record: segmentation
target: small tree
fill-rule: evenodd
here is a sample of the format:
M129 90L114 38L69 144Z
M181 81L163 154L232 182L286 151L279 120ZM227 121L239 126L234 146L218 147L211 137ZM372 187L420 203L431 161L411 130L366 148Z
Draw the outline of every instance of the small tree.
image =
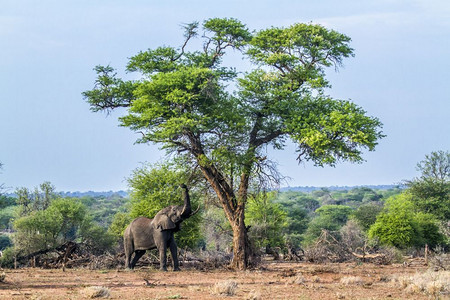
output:
M119 212L114 215L114 216L111 224L108 229L109 232L113 235L114 235L117 240L122 239L125 228L128 226L133 219L128 213L123 212Z
M13 236L14 252L20 255L27 255L39 251L52 249L69 241L75 241L84 243L94 251L103 251L108 249L112 246L113 240L111 235L106 232L106 229L99 226L93 222L87 208L83 205L79 199L65 198L60 198L54 193L46 193L45 186L52 186L50 183L41 185L42 194L36 192L33 194L24 188L19 189L19 213L18 218L14 220L13 225L14 232Z
M273 247L276 246L283 247L285 243L282 233L285 229L287 225L286 220L286 213L282 208L280 204L274 202L276 194L275 192L263 192L251 196L249 200L246 215L249 224L252 228L250 236L254 246L258 248L265 247L269 245Z
M376 222L369 228L369 238L378 238L381 243L397 247L403 249L414 246L419 247L427 244L434 246L444 241L442 234L440 234L436 219L431 214L417 213L411 200L411 195L407 193L391 197L387 200L385 208L377 217Z
M55 191L55 187L49 182L43 182L40 186L35 188L32 193L28 188L23 187L16 190L17 198L17 203L20 207L19 215L26 215L33 211L44 210L50 205L51 201L57 198Z
M383 209L382 205L371 203L367 204L362 205L355 210L352 214L352 218L367 232L371 225L375 223L377 216L382 210Z
M141 52L130 58L126 71L141 73L140 81L127 81L117 78L115 70L109 66L99 66L95 68L98 75L94 89L83 93L93 111L127 108L127 114L119 119L121 124L141 134L140 143L158 143L171 153L178 156L185 155L201 172L216 194L233 231L233 267L243 270L247 267L251 250L248 246L247 228L245 224L245 209L252 181L261 184L261 179L274 178L273 166L267 158L267 145L282 150L288 139L298 146L298 161L313 161L317 166L334 165L339 161L362 162L362 149L374 150L378 140L382 137L380 120L367 116L365 111L352 102L333 99L325 94L325 89L330 86L325 77L325 67L340 67L344 58L353 56L353 49L349 46L350 38L333 30L312 24L295 24L285 28L273 27L253 32L236 19L211 18L203 22L202 26L197 22L186 25L184 40L179 48L165 46ZM235 68L224 65L223 57L229 49L249 60L253 67L245 73L238 73ZM188 52L188 43L198 35L203 39L202 48ZM229 87L236 89L231 93Z
M450 221L450 181L442 181L429 178L421 179L414 180L408 183L408 191L411 195L411 200L418 209L426 213L430 213L440 220L445 222Z
M429 178L441 181L450 181L450 151L439 151L431 152L431 154L425 156L425 159L417 164L417 170L421 171L422 175L420 176L425 179Z
M351 207L340 205L325 205L315 210L318 216L311 220L306 231L304 235L304 239L306 244L312 243L313 241L321 235L322 230L335 231L339 230L342 226L346 224L348 218L352 211Z
M438 152L433 152L429 155L426 155L425 159L417 164L417 169L422 172L420 177L407 182L410 194L412 195L411 200L417 208L426 213L430 213L434 215L442 221L446 222L450 220L450 151L436 151Z

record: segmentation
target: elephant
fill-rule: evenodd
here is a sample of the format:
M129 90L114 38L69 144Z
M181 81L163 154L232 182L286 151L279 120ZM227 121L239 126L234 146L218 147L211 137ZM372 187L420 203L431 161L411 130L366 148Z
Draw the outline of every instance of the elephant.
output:
M177 247L174 237L174 233L180 230L180 225L182 221L192 216L191 206L188 188L184 183L180 186L183 190L184 206L178 206L174 205L166 207L158 212L153 219L143 217L139 217L133 220L124 231L124 244L126 261L125 267L133 270L137 262L145 253L148 250L157 248L159 252L160 264L160 270L167 271L167 267L166 263L167 259L166 253L169 246L173 263L173 271L180 271L177 253ZM134 259L130 259L134 252Z

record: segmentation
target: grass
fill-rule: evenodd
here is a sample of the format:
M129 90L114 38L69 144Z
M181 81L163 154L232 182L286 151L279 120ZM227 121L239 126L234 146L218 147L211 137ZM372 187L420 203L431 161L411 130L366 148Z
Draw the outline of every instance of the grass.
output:
M442 295L450 295L450 271L440 271L436 272L432 271L428 271L423 273L418 273L414 275L410 276L404 276L398 277L394 279L394 283L399 283L409 294L422 293L434 297L438 297Z
M92 287L87 287L81 291L82 295L87 298L109 298L110 296L110 292L108 288L100 286L90 286Z
M212 291L212 293L215 294L220 295L231 296L235 295L238 286L237 282L231 280L228 280L224 281L218 282L213 286Z
M360 285L364 284L364 282L362 278L357 276L348 276L341 278L340 283L346 285L352 285L357 284L355 285Z

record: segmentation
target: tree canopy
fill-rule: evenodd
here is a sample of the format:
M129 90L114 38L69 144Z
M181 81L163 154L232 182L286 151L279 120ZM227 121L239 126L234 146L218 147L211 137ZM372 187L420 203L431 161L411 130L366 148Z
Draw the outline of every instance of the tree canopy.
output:
M426 158L417 164L417 169L422 172L420 177L407 182L411 196L412 194L411 200L416 206L419 209L426 213L431 213L441 220L446 221L450 220L450 151L435 151L424 157Z
M424 157L426 158L417 164L417 170L421 171L422 175L421 176L422 179L433 179L443 181L450 181L450 151L439 151L434 151Z
M163 46L138 53L130 58L126 70L140 74L140 80L125 80L118 78L115 69L109 66L98 66L94 69L98 75L93 89L82 93L93 111L110 110L118 108L127 108L126 114L119 118L120 124L140 134L139 143L151 142L159 144L170 153L186 156L193 166L198 167L217 195L233 230L234 266L243 270L247 266L249 253L244 215L250 182L277 178L273 166L267 158L267 145L282 150L289 140L297 145L298 161L311 161L317 166L329 165L333 166L339 161L362 162L362 150L373 151L379 139L383 137L380 120L367 115L363 109L350 101L334 99L325 93L325 89L331 87L325 77L325 68L330 67L339 68L345 58L353 56L353 50L349 45L350 37L316 24L294 24L285 28L274 27L253 32L238 20L231 18L211 18L201 23L195 22L184 26L184 41L180 47ZM235 67L225 65L223 58L228 50L233 50L251 63L252 68L243 73L237 72ZM190 42L197 37L202 40L202 48L190 51Z

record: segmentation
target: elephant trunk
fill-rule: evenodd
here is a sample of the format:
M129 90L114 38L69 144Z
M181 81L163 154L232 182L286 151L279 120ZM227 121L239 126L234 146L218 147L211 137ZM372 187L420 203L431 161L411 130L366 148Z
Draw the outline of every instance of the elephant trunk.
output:
M183 194L184 204L182 212L182 214L181 214L183 218L187 218L190 217L192 211L191 210L191 206L189 194L187 186L183 184L181 187L183 190Z

